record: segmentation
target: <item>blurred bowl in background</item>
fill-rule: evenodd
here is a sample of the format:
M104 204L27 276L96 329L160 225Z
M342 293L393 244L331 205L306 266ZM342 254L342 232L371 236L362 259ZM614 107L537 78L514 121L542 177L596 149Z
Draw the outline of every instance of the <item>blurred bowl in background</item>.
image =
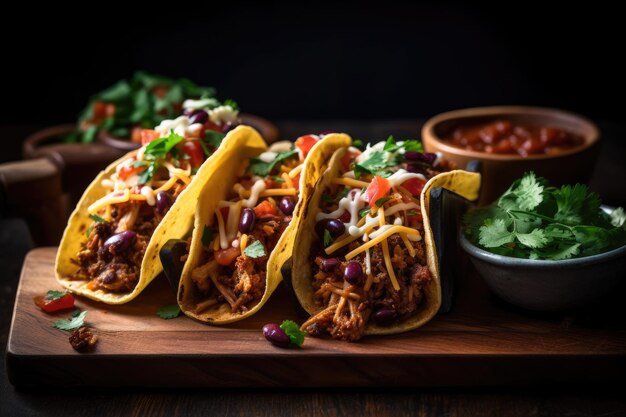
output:
M457 163L459 167L464 167L472 160L482 161L483 182L479 205L489 204L505 191L513 181L521 177L524 172L532 170L538 175L546 178L555 186L566 184L587 183L591 177L598 154L600 133L596 125L585 117L562 110L548 108L517 106L495 106L464 109L439 114L428 120L422 128L422 139L426 152L442 152L444 157ZM472 126L496 121L505 119L513 124L520 124L535 127L555 127L582 137L582 144L555 154L542 154L523 156L516 154L497 154L465 149L453 145L444 139L459 127Z

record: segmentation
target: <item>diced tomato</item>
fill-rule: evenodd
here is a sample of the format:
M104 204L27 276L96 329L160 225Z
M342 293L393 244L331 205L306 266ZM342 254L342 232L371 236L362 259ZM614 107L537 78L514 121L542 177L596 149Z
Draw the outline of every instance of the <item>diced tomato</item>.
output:
M205 155L202 147L198 140L191 140L183 142L181 149L183 153L189 156L189 160L192 167L196 168L201 166L205 159Z
M350 212L346 210L338 219L342 221L343 223L347 223L350 221L351 217L351 216Z
M44 296L37 296L34 300L35 304L39 307L44 311L49 313L57 311L64 310L74 307L75 301L75 297L71 294L67 293L61 297L57 299L52 300Z
M381 198L385 197L391 188L390 182L386 179L382 177L378 176L374 176L373 180L368 187L366 191L366 198L369 203L370 207L375 207L376 201Z
M118 175L120 179L125 180L131 176L135 174L137 174L146 170L148 166L140 166L136 167L125 165L119 170Z
M408 191L414 196L420 196L426 182L424 180L417 178L412 178L408 180L407 180L402 183L402 187L406 189Z
M423 219L420 211L418 210L413 210L411 211L415 213L415 215L407 215L406 217L408 221L409 225L416 225L423 222L422 221Z
M142 134L143 128L137 126L132 129L131 134L131 141L134 143L141 144L142 140Z
M292 177L292 181L296 190L299 190L300 181L300 177L301 175L299 172L293 179Z
M218 132L222 132L222 126L219 125L209 120L207 120L204 124L205 129Z
M239 246L238 248L232 247L227 247L229 248L219 250L215 252L214 257L217 263L221 265L226 266L232 264L241 253Z
M342 158L340 162L342 167L344 171L348 171L350 168L350 162L357 157L360 153L360 151L354 151L356 152L351 151L347 151Z
M105 113L106 117L112 117L115 115L116 109L115 105L111 103L107 103L105 107Z
M153 93L156 97L160 98L164 98L169 90L169 87L168 87L164 85L158 85L153 88Z
M92 120L97 121L99 121L103 119L107 116L107 103L100 101L95 101L93 105L92 118Z
M141 141L142 145L145 145L156 139L160 137L159 133L153 130L149 129L143 129L141 132Z
M300 149L305 158L312 148L319 140L315 135L306 135L300 137L295 141L295 145Z
M277 207L267 200L265 200L260 203L254 208L255 216L260 217L268 215L276 215L277 213Z

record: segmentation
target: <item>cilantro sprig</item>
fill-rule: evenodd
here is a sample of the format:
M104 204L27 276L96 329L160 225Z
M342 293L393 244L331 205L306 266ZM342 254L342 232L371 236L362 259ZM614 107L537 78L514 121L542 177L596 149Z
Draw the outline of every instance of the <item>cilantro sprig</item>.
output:
M266 255L266 253L265 249L263 245L259 240L255 241L244 249L243 253L250 258L258 258Z
M68 331L75 330L83 326L85 318L88 312L86 311L75 310L69 319L58 320L53 323L53 327L61 330Z
M624 220L626 216L621 208L614 210L610 216L600 208L601 201L598 195L589 191L585 185L577 184L573 186L568 185L558 188L549 186L545 179L538 177L532 172L528 172L514 183L493 205L468 212L464 219L465 233L472 242L494 253L521 258L551 260L556 260L588 256L608 251L626 244L626 228Z
M248 170L252 175L264 176L268 175L271 173L278 163L289 158L297 155L298 153L296 149L292 149L284 152L278 152L274 159L270 162L266 162L258 158L252 158Z
M181 311L180 307L176 304L174 305L169 305L161 307L157 310L157 315L162 319L167 320L175 318L179 316L181 312Z
M304 342L306 333L300 330L298 324L291 320L285 320L281 323L280 327L287 335L290 338L291 344L296 346L301 347Z
M423 152L423 147L421 142L417 140L407 140L398 142L390 135L387 139L382 149L372 150L367 159L358 163L355 163L353 167L355 177L358 179L365 174L375 175L383 177L389 177L392 173L391 168L395 168L403 162L403 152Z

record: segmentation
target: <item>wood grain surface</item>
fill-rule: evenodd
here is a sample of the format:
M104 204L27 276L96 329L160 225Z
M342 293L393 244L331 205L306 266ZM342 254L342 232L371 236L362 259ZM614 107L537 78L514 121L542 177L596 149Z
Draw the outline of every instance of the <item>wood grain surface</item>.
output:
M561 316L531 315L519 311L494 299L478 278L469 273L467 280L459 283L459 298L452 313L439 316L420 330L395 336L366 338L356 344L308 337L303 349L278 349L264 340L260 329L264 323L298 318L287 291L280 291L260 313L247 320L225 327L211 327L184 317L168 320L160 319L156 314L158 307L175 303L174 294L164 278L159 278L137 299L123 306L109 306L80 298L76 305L88 311L87 322L100 337L96 351L90 354L79 354L70 347L67 333L51 327L53 321L68 314L46 315L33 304L33 297L58 288L53 276L55 248L38 248L29 253L25 260L17 295L7 354L8 377L17 386L55 385L142 386L210 386L227 387L250 386L274 387L357 386L428 386L518 384L553 382L623 381L626 368L626 326L617 319L605 320L587 312L584 320Z

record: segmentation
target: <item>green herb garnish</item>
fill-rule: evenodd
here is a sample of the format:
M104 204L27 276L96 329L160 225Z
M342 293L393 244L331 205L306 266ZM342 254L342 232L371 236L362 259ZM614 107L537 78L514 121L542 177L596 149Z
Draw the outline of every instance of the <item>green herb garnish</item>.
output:
M623 212L616 208L614 216L607 215L600 207L601 203L598 195L588 190L586 186L579 184L559 188L549 187L544 178L537 178L533 172L529 172L513 183L509 189L491 206L468 212L464 219L466 234L471 241L492 252L502 255L533 259L556 260L587 256L611 250L626 244L626 228L620 219Z
M417 212L412 210L410 210L406 212L406 215L409 216L417 216Z
M388 196L387 197L383 197L377 200L376 200L375 204L378 208L382 207L385 203L391 199L393 197Z
M360 210L359 211L359 218L361 218L365 216L369 213L370 213L371 209L368 207L367 207Z
M206 142L206 144L210 145L214 148L218 148L226 135L225 133L218 132L210 130L206 130L205 133L204 142Z
M53 327L62 330L68 331L78 329L84 325L84 320L87 314L87 311L81 311L80 313L74 316L74 315L69 319L58 320L53 323Z
M322 194L321 198L323 202L329 204L334 202L334 200L330 195L323 193L325 194Z
M55 300L59 299L63 297L67 294L67 291L61 291L49 290L47 293L45 298L48 300Z
M266 255L266 252L263 244L259 241L258 240L247 246L244 250L244 254L249 257L252 258L258 258Z
M285 181L284 179L280 177L274 176L273 178L272 176L272 181L278 183L284 183Z
M90 214L89 216L93 221L97 222L101 222L106 223L107 221L103 218L95 214Z
M305 339L306 333L300 330L298 324L290 320L286 320L281 323L280 327L289 337L292 345L296 346L301 347Z
M157 164L154 162L150 163L150 164L147 169L138 174L138 183L139 185L143 185L150 181L154 174L157 170Z
M349 193L351 189L352 188L347 186L339 193L338 198L339 199L341 199L347 196Z
M212 228L205 224L201 240L203 245L208 247L211 243L213 239L213 232Z
M168 136L156 139L150 142L146 147L144 153L144 158L151 160L164 159L169 151L179 143L184 140L183 136L177 134L172 130Z
M170 305L164 306L158 309L157 311L157 315L161 318L167 320L175 318L179 316L181 312L181 311L180 307L176 304L174 305Z
M328 230L324 230L323 242L325 247L329 246L333 241L333 240L332 236Z
M267 163L258 158L252 158L249 166L248 170L251 174L261 176L265 176L271 173L271 172L278 163L284 160L294 156L298 154L297 150L293 149L288 151L278 153L273 161Z

